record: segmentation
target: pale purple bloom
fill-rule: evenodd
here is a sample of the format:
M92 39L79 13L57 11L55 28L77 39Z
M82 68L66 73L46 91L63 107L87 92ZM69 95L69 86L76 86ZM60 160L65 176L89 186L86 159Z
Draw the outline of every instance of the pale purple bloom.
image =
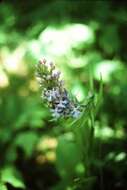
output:
M74 107L71 113L74 118L78 118L80 116L81 112L78 107Z
M52 77L55 78L59 78L61 73L62 72L60 72L56 70L55 69L52 73Z
M54 65L52 62L48 62L44 59L40 61L37 68L37 78L39 78L39 81L42 88L42 98L46 101L49 106L53 117L57 118L64 117L69 117L78 118L81 113L82 110L78 103L71 99L70 99L69 95L67 91L64 87L64 83L63 80L60 79L60 74L62 73L56 70Z

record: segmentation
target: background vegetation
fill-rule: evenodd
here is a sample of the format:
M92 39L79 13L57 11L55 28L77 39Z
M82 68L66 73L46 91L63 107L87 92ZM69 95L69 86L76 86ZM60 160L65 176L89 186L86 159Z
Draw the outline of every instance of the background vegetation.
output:
M38 0L25 1L7 0L0 3L0 103L0 190L15 190L19 189L34 190L47 190L51 189L58 190L86 189L82 186L78 187L79 180L85 170L80 159L79 150L73 143L73 137L71 132L66 128L63 123L50 122L51 117L47 108L43 105L41 101L39 88L35 78L35 66L39 58L44 56L54 61L61 70L67 86L71 93L81 101L86 97L89 91L89 73L92 73L94 80L95 91L98 91L99 85L100 73L102 74L104 87L103 92L103 101L101 109L97 116L95 124L95 149L92 170L92 175L95 179L93 185L89 190L125 190L127 187L127 137L126 132L127 128L127 44L126 40L127 28L127 4L123 1L108 0L100 1L83 1L71 0L67 1L53 0L44 1Z

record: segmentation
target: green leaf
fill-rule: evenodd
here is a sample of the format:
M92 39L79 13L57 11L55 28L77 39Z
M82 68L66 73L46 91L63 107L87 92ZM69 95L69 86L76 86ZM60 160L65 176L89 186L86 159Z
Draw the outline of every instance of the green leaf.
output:
M68 134L68 137L66 133L66 135L64 135L60 137L59 137L58 141L58 145L56 150L56 154L57 160L56 162L57 168L59 171L62 177L67 177L65 176L71 177L73 176L76 171L77 173L77 166L81 163L81 159L78 147L77 146L71 139L72 138L71 135Z
M0 183L0 190L7 190L7 188L5 184L1 182Z
M99 92L98 92L96 106L95 113L96 115L98 111L102 102L103 96L103 82L101 74L100 77L101 75L100 79L100 83Z
M7 167L3 169L1 173L1 178L2 182L11 184L12 186L16 188L20 188L24 189L25 187L25 186L22 180L20 175L16 169L11 167Z
M100 45L104 50L105 52L109 54L111 53L111 54L118 51L121 45L121 42L119 36L118 30L118 26L116 25L109 25L107 29L107 25L106 28L103 28L102 34L100 38L100 42L99 40ZM114 43L109 43L112 41Z
M38 135L36 133L32 132L26 132L21 134L17 137L17 138L15 142L15 146L16 145L22 148L24 151L27 157L28 156L29 158L29 155L30 157L36 144L38 139Z

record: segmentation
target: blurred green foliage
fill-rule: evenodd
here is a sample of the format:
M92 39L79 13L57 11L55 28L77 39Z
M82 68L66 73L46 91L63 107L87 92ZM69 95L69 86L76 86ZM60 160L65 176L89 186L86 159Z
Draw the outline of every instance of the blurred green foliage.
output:
M57 123L52 121L48 110L40 99L41 93L35 78L35 66L39 58L44 56L56 62L57 67L61 69L67 87L73 95L77 97L79 101L83 101L89 92L90 86L90 80L89 75L93 75L95 92L99 90L100 76L101 72L104 87L103 92L103 102L100 110L96 117L95 126L95 136L94 145L96 151L92 152L95 158L92 162L92 175L90 181L93 186L88 189L115 190L125 190L127 186L127 155L126 151L127 147L126 129L127 121L127 47L126 39L127 29L127 3L124 1L107 0L99 1L93 1L71 0L67 1L51 0L43 1L39 0L33 1L25 1L7 0L0 3L0 18L1 22L0 27L0 190L14 190L18 189L35 190L51 189L58 190L63 190L84 189L84 183L80 182L84 175L85 169L81 160L79 147L74 142L73 135L69 128L65 126L64 122Z

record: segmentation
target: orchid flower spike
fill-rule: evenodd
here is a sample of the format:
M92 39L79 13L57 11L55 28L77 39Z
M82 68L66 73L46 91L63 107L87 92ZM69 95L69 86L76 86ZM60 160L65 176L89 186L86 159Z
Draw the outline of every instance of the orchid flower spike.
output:
M42 99L45 100L46 103L50 109L51 112L53 117L56 118L64 117L65 118L73 117L74 118L78 118L80 115L82 111L82 107L78 104L78 102L71 99L67 90L65 89L63 81L60 78L60 74L62 73L58 71L55 66L53 62L49 62L44 58L42 59L41 59L37 65L37 67L36 76L40 84L42 91Z

